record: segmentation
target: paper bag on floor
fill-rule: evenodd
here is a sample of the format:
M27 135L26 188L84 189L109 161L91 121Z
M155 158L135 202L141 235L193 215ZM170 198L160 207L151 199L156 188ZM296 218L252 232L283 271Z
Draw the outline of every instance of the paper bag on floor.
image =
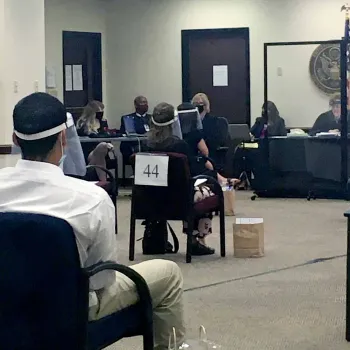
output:
M169 337L169 343L168 350L179 350L177 349L186 350L213 350L211 349L223 350L223 349L219 344L212 342L207 339L206 331L204 327L205 326L200 326L199 333L199 338L195 340L189 340L184 344L179 344L177 343L175 327Z
M224 187L222 188L224 197L224 202L225 216L233 216L235 215L234 211L235 203L235 191L233 187L231 186L229 187Z
M264 256L264 224L262 218L237 218L235 223L233 225L234 254L235 257L240 258L256 258Z

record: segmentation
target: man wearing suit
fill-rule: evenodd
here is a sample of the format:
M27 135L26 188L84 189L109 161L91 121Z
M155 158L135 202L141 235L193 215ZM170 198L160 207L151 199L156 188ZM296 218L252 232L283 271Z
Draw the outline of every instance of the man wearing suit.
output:
M326 112L321 114L316 120L311 130L310 131L310 135L314 136L318 133L322 132L339 133L341 129L341 97L339 93L333 95L330 100L329 104L331 109ZM349 120L349 115L348 118Z
M124 135L126 132L124 119L128 117L133 119L134 129L136 134L142 135L149 131L150 121L151 117L148 113L148 102L145 96L139 96L134 99L135 112L121 117L121 125L120 130ZM131 142L122 142L120 146L120 150L123 156L123 160L125 164L128 164L129 159L132 154L138 151L138 142Z

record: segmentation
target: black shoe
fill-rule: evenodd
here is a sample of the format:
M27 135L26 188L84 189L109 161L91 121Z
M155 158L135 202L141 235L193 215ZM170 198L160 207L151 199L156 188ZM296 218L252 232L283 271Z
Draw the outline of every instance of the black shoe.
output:
M197 242L192 243L192 255L197 256L209 255L213 255L215 253L215 249L208 247L203 245L197 241Z
M168 253L172 253L174 249L172 248L174 248L172 244L168 241L166 244L166 247L165 252Z

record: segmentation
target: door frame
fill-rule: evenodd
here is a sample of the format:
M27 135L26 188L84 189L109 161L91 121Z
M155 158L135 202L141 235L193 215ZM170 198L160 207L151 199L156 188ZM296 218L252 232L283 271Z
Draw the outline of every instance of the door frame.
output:
M101 71L97 78L97 88L95 92L96 99L102 102L103 94L103 79L102 74L103 76L102 57L102 33L94 32L72 31L62 31L62 49L63 81L63 99L64 101L66 83L65 68L65 49L64 40L69 37L84 36L96 39L99 41L99 45L96 58L97 62L101 67Z
M241 28L232 28L210 29L200 29L182 30L181 33L182 57L182 101L190 101L192 97L188 88L189 84L189 42L190 38L194 35L200 38L206 38L210 34L222 34L224 33L229 35L243 38L246 42L246 50L245 54L246 62L246 67L247 85L246 92L247 100L246 98L247 109L246 122L250 128L251 122L251 92L250 69L250 39L249 28L245 27Z

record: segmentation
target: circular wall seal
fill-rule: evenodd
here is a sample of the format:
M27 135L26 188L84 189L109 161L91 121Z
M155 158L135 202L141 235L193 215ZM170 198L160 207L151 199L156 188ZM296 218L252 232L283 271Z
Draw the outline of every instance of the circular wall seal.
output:
M310 60L309 67L311 77L316 86L325 93L330 94L340 91L340 57L341 59L340 44L324 44L317 47L313 53ZM349 63L348 68L349 70Z

